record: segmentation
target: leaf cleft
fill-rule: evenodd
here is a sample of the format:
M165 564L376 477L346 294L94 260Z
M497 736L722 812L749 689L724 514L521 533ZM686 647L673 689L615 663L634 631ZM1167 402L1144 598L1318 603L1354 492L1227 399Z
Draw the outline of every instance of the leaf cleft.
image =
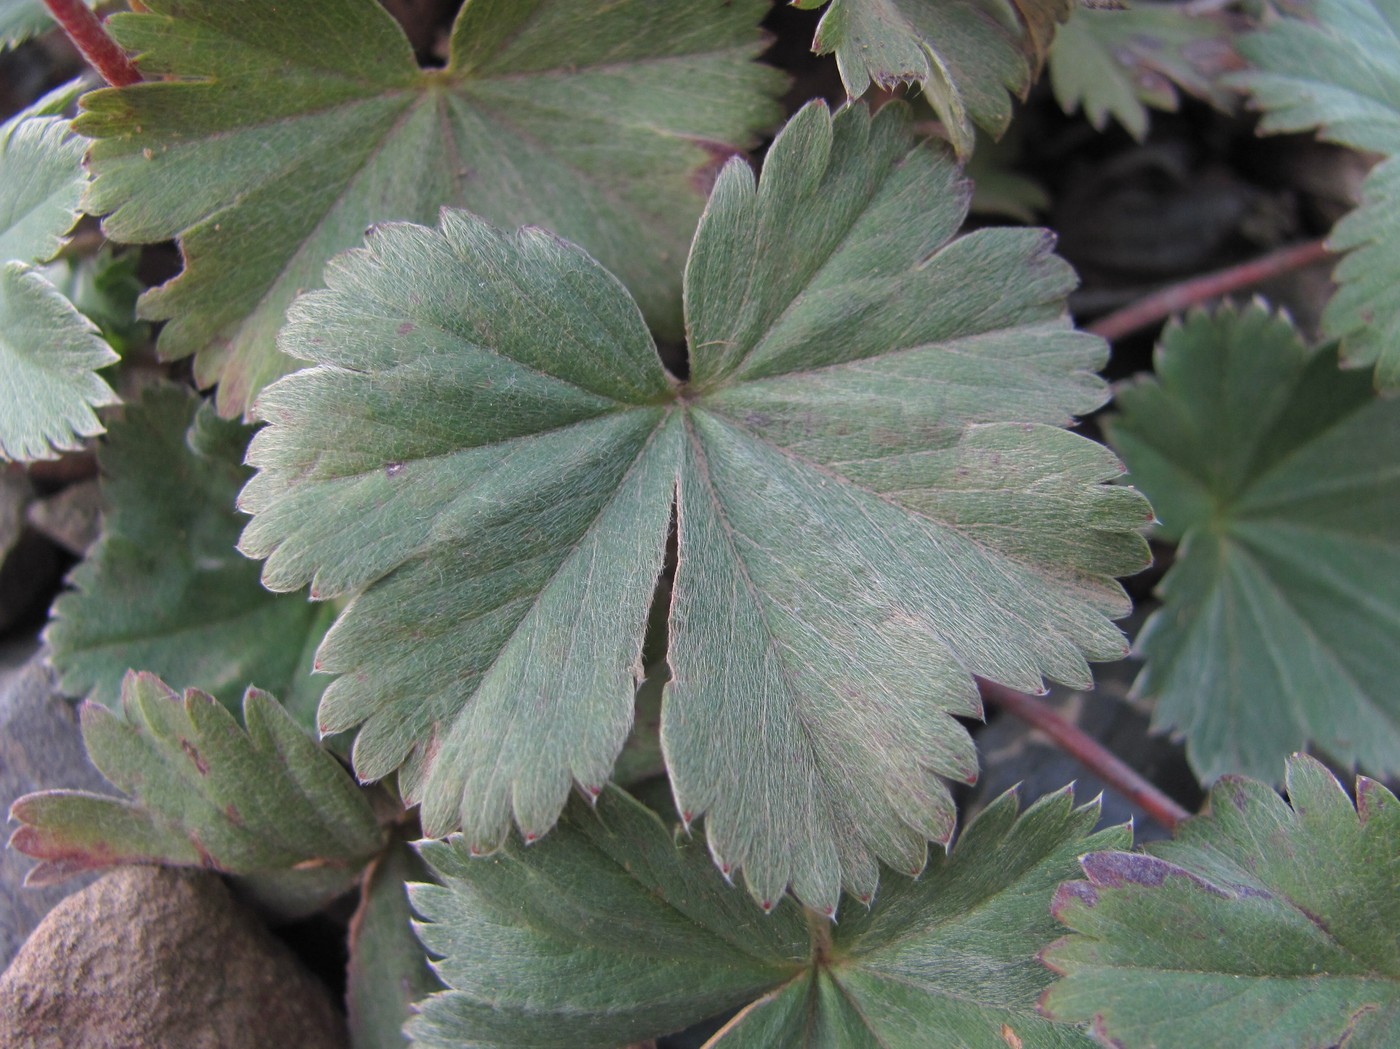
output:
M1107 618L1127 610L1113 575L1144 564L1143 497L1111 482L1122 470L1110 452L1061 426L1104 400L1103 342L1068 328L1063 300L1074 279L1043 231L986 230L958 239L967 190L948 151L916 142L906 107L828 109L806 106L772 144L761 180L732 161L718 179L686 264L685 299L692 375L679 387L665 372L639 311L620 283L580 249L533 232L502 232L466 213L444 210L437 229L389 222L328 268L325 288L300 299L281 338L286 352L313 365L266 389L256 410L269 425L251 441L242 550L263 559L266 585L351 599L316 657L334 675L317 719L324 733L359 728L352 759L362 781L394 774L431 836L461 828L468 848L490 854L508 846L511 826L544 840L572 792L604 784L631 725L645 623L675 517L678 566L670 603L660 743L684 826L702 820L712 862L774 911L789 890L819 913L836 913L842 891L872 900L882 863L909 873L925 868L929 840L948 841L956 815L944 779L975 777L976 751L955 717L980 712L973 673L1037 690L1046 676L1087 684L1087 658L1118 657L1124 640Z

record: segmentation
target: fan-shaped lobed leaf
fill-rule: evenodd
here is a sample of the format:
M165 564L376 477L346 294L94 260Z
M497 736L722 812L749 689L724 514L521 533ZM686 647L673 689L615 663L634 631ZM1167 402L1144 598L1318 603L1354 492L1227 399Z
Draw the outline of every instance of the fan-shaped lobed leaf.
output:
M1049 77L1057 102L1067 113L1081 107L1092 126L1103 131L1110 116L1141 141L1148 131L1148 107L1175 112L1179 104L1179 90L1227 108L1232 98L1222 82L1223 75L1243 64L1232 48L1232 27L1222 14L1193 12L1180 4L1137 3L1127 10L1104 10L1082 7L1057 33L1048 57Z
M59 452L81 447L81 439L104 430L93 409L117 402L116 395L95 371L118 360L96 330L31 263L45 261L58 252L78 215L78 204L85 180L81 166L82 142L67 131L67 122L56 115L77 95L78 83L61 87L0 126L0 397L7 408L0 418L0 458L25 461L55 458Z
M416 1046L508 1046L607 1047L663 1033L739 1005L743 1009L709 1044L719 1047L798 1045L925 1047L1088 1049L1089 1041L1078 1028L1049 1023L1033 1011L1049 978L1034 956L1056 931L1047 906L1055 887L1084 849L1127 844L1123 827L1090 836L1097 807L1074 808L1068 790L1046 798L1018 816L1015 796L1002 796L969 826L949 856L938 858L920 880L893 879L872 907L835 925L786 901L765 920L717 874L698 843L671 835L656 816L613 787L590 808L577 800L551 838L527 848L513 842L491 859L473 859L460 837L419 847L442 884L411 886L412 905L426 920L418 930L449 990L427 998L409 1028Z
M259 390L291 366L275 348L275 335L295 294L318 284L328 257L359 242L367 225L392 219L429 221L443 203L461 205L504 225L539 223L581 242L623 278L658 331L678 336L680 264L715 160L749 144L754 131L775 121L781 74L752 62L760 47L761 0L702 0L679 5L633 0L599 6L582 0L474 0L464 6L453 29L446 69L420 70L402 30L375 0L305 0L301 3L150 0L144 14L114 15L109 24L117 40L136 53L147 83L88 94L77 129L96 140L88 157L94 181L86 203L114 240L143 243L179 237L186 264L183 274L142 299L146 317L168 320L158 344L168 358L193 355L200 385L218 384L222 412L240 414Z
M1156 376L1119 392L1120 415L1108 423L1109 437L1160 514L1163 534L1182 543L1174 566L1161 585L1164 607L1152 616L1137 643L1147 663L1134 689L1156 700L1155 723L1184 733L1193 768L1207 779L1228 771L1272 778L1288 753L1313 740L1339 759L1385 774L1400 770L1400 703L1394 685L1400 670L1394 631L1400 620L1400 480L1394 457L1400 442L1400 403L1376 396L1365 375L1338 371L1335 349L1308 350L1288 321L1257 305L1211 317L1198 312L1167 331L1156 358Z
M794 6L808 9L826 7L812 49L819 54L833 53L849 97L860 98L872 84L890 90L902 83L917 84L938 115L960 156L970 154L975 141L974 124L999 136L1008 126L1012 112L1010 95L1025 96L1050 47L1058 24L1068 18L1073 8L1072 0L1013 0L1008 4L991 0L792 0Z
M1087 855L1081 863L1088 880L1066 883L1055 896L1055 914L1075 932L1044 952L1045 962L1065 977L1046 992L1043 1004L1048 1015L1067 1020L1091 1020L1104 1041L1130 1049L1187 1049L1224 1043L1244 1049L1288 1049L1304 1045L1344 1045L1351 1049L1385 1049L1400 1038L1400 922L1400 802L1379 783L1362 777L1357 783L1356 807L1325 767L1301 754L1288 762L1289 805L1264 784L1230 776L1212 789L1208 814L1184 823L1175 842L1148 845L1149 855L1112 852Z
M463 213L445 212L439 229L388 225L328 270L328 290L303 298L282 338L285 351L314 363L265 392L242 506L255 515L241 542L276 590L311 583L317 595L358 594L323 645L319 665L342 675L325 693L322 731L360 728L353 759L364 779L394 771L434 837L459 825L478 852L499 847L513 818L529 841L552 826L574 785L597 795L630 727L646 617L676 503L679 563L672 608L661 743L685 819L702 816L714 858L771 908L790 883L805 902L834 912L841 887L869 897L882 860L906 871L922 867L928 838L948 840L954 809L940 776L975 777L972 743L951 715L979 713L972 672L1034 690L1045 674L1087 685L1089 658L1119 656L1123 640L1107 619L1127 610L1113 576L1143 564L1146 503L1131 489L1101 485L1121 469L1106 449L1058 428L1103 401L1102 343L1068 329L1062 299L1073 278L1041 231L989 230L955 240L968 196L948 155L913 142L904 107L829 113L810 106L774 142L761 184L737 161L723 171L698 232L685 278L692 379L682 387L666 377L638 311L619 283L579 250L534 229L506 235Z
M151 674L131 674L123 685L123 717L90 702L81 709L84 742L94 766L131 800L75 791L52 791L27 795L16 802L10 815L21 823L9 844L42 862L29 876L30 883L57 881L84 870L126 863L155 863L204 867L244 875L295 869L316 879L329 872L343 891L384 841L368 801L332 755L319 748L270 695L250 688L243 702L244 727L213 697L192 689L182 698Z
M218 418L210 406L186 390L164 385L150 388L113 428L99 455L106 504L99 541L68 579L73 588L56 599L46 637L63 688L71 695L88 695L97 702L116 707L127 670L148 670L179 687L202 686L232 708L250 684L278 690L301 722L310 725L326 679L310 676L312 653L329 626L330 614L299 595L270 594L259 582L257 568L238 555L235 546L243 521L233 503L249 473L240 462L248 436L247 427Z
M1325 137L1349 146L1393 157L1400 152L1400 4L1395 0L1317 0L1308 7L1313 20L1285 17L1240 40L1239 51L1258 68L1236 78L1265 113L1260 130L1274 132L1319 129ZM1335 270L1340 287L1324 312L1323 327L1329 336L1341 339L1344 358L1354 365L1375 365L1375 384L1384 390L1400 387L1400 315L1391 291L1400 267L1400 233L1394 217L1398 178L1395 161L1379 165L1362 185L1362 205L1335 227L1330 243L1335 250L1351 252Z

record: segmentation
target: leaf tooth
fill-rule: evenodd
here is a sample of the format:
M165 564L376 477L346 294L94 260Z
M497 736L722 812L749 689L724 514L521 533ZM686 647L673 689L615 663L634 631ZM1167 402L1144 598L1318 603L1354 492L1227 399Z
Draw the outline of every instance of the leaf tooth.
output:
M712 837L708 837L707 844L714 864L728 885L734 885L733 879L734 865L722 856Z
M864 850L849 851L841 858L842 888L860 902L870 906L877 892L880 872L878 864L872 856Z

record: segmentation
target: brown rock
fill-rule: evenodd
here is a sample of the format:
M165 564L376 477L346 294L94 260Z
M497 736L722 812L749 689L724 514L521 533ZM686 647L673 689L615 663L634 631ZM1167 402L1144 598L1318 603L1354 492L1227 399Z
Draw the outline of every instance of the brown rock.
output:
M304 1049L344 1049L344 1022L326 989L231 896L214 874L146 867L118 869L56 906L38 927L0 979L0 1044L11 1049L264 1049L269 1046L295 1046Z

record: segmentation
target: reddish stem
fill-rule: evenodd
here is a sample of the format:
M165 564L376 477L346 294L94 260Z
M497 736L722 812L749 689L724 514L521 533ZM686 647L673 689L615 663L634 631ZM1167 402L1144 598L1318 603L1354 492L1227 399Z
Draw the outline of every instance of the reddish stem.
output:
M101 19L81 0L43 0L48 10L91 66L95 68L109 84L115 87L122 87L141 82L143 78L127 55L107 33Z
M1191 816L1189 812L1153 785L1096 740L1041 701L991 681L978 678L980 694L987 704L999 707L1047 735L1056 745L1145 812L1157 823L1169 831L1174 831L1179 823Z
M1111 342L1162 321L1174 313L1325 259L1330 255L1323 240L1317 240L1278 250L1254 260L1185 281L1160 290L1086 325L1083 329Z

